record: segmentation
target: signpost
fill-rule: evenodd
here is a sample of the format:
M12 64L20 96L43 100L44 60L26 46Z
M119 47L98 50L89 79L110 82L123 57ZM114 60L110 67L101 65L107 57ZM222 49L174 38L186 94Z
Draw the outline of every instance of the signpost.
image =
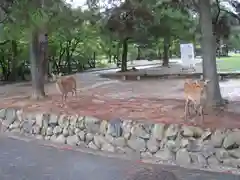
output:
M195 62L194 47L192 43L188 43L186 44L180 44L181 59L182 65L182 72L185 69L193 69L191 70L196 71L195 66Z

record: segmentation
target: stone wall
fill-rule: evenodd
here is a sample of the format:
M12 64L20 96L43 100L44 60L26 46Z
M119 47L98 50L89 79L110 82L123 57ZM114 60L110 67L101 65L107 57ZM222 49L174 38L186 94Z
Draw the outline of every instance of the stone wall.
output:
M74 146L84 146L91 149L118 153L135 154L140 154L142 158L152 158L164 162L172 162L183 166L194 165L203 168L218 166L223 166L235 168L240 168L240 129L215 130L203 129L197 127L174 124L167 125L160 123L152 124L152 123L115 119L110 121L100 120L96 118L87 116L84 117L80 116L60 115L41 113L25 113L20 110L10 109L0 109L1 132L13 132L28 135L32 135L39 139L48 140L57 143L62 143Z

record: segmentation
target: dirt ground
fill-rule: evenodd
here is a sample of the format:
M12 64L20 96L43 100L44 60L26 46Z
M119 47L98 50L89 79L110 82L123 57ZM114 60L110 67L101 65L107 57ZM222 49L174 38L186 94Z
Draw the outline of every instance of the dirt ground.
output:
M82 82L78 84L78 97L72 97L70 93L65 106L61 108L61 96L56 92L54 84L46 84L46 91L48 95L46 99L38 102L30 101L28 97L31 93L31 83L23 83L1 86L0 89L0 98L1 100L0 107L12 107L21 108L28 111L52 112L69 114L90 115L108 120L116 118L139 120L145 120L157 122L172 123L191 124L195 123L202 126L212 128L218 127L227 128L233 128L240 127L240 101L231 102L225 111L219 114L205 115L205 119L204 124L200 124L200 117L193 117L191 121L185 123L183 119L184 112L183 89L183 80L153 80L131 81L126 81L96 80L96 81L89 83L89 81ZM231 94L225 92L231 89L233 92L233 88L228 86L228 90L225 88L222 89L223 94Z

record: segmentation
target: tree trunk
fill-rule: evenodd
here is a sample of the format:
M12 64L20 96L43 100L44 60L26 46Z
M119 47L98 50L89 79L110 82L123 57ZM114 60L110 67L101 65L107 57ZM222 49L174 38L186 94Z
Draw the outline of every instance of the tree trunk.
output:
M36 30L32 32L32 37L30 45L30 57L31 67L32 85L32 99L37 100L41 99L45 97L44 82L44 71L42 63L44 55L43 54L41 50L39 40L41 39L41 35L42 35L39 30Z
M66 51L66 60L67 64L68 74L71 74L72 70L71 63L70 53L71 41L69 41L67 42Z
M122 56L121 69L122 73L123 72L127 71L127 61L128 47L128 40L126 37L123 41L123 49Z
M215 36L213 32L211 8L210 0L200 0L199 2L200 14L200 21L202 36L202 44L201 44L203 55L203 75L204 79L206 79L210 80L210 82L207 87L207 93L206 91L207 98L206 105L209 107L213 107L217 105L221 105L223 101L222 102L222 98L219 85L219 81L217 73L216 60L216 41Z
M141 58L141 51L139 45L137 48L137 56L136 60L140 60Z
M49 67L48 49L48 35L47 33L43 33L42 36L43 39L40 41L40 45L43 58L42 56L42 65L44 77L44 79L47 83L48 79Z
M220 41L221 37L220 36L216 36L216 53L217 57L219 57L220 59L221 55L221 39Z
M16 81L18 76L17 59L17 53L18 55L17 48L17 41L15 40L11 40L12 57L11 60L11 71L9 79L11 81Z
M96 52L94 50L93 55L93 68L96 68Z
M116 52L117 50L116 55L116 59L114 59L115 63L115 65L116 63L118 68L119 58L120 54L121 42L122 41L119 41L117 45L117 49Z
M163 61L162 66L167 67L169 67L169 39L168 38L164 38L164 46L163 57Z
M112 63L112 52L110 51L112 51L110 47L110 50L108 52L108 63Z

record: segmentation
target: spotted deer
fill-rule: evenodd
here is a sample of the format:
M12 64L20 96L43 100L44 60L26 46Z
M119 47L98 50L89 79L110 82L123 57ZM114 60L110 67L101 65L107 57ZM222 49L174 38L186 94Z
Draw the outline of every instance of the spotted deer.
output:
M203 100L206 98L205 95L206 89L205 91L206 85L211 81L209 80L196 80L186 79L184 85L185 106L185 121L187 121L187 119L190 113L189 110L189 106L191 102L196 113L201 116L201 121L203 124L204 118L202 101Z
M60 73L57 75L56 75L52 73L52 77L56 84L56 88L62 96L62 105L66 102L67 96L69 92L72 92L72 96L73 95L77 96L76 87L77 89L76 84L76 80L74 76L75 75L63 76L62 77L62 73Z

